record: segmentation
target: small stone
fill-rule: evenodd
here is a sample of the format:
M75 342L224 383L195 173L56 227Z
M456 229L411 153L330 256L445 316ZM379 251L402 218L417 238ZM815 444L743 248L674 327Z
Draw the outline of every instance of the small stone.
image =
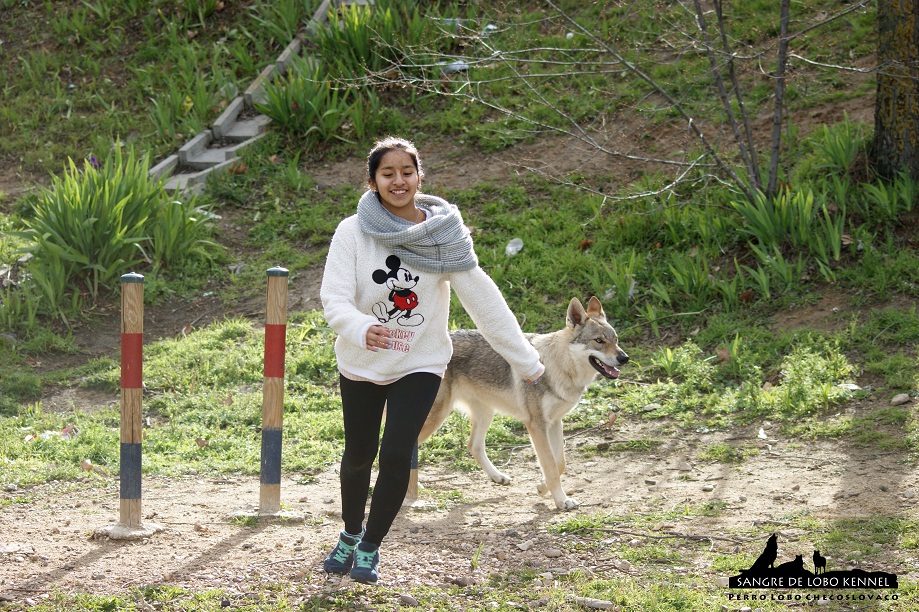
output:
M618 565L618 567L621 571L626 572L631 571L632 567L629 561L623 560Z
M418 600L410 595L406 594L402 594L399 599L400 603L407 606L413 607L417 607L419 604Z
M729 578L727 577L718 577L715 581L716 586L724 588L729 586Z
M902 393L895 396L891 399L890 404L894 406L905 404L910 401L910 397L907 393Z
M517 544L517 548L521 550L522 551L526 551L530 549L534 545L534 541L526 541L521 543Z
M520 537L520 533L513 529L507 529L504 533L505 536L509 537L516 538Z
M545 556L549 558L557 558L563 556L563 551L559 549L554 548L550 548L545 551Z
M692 467L688 462L684 461L678 464L677 468L679 471L686 472L692 471Z
M650 479L645 479L645 481L644 481L646 485L652 486L657 484L656 480Z
M539 575L539 577L543 580L548 581L552 581L554 578L553 574L550 572L544 572Z
M745 502L747 501L747 497L744 495L740 495L738 499L739 499L740 502Z
M702 487L703 492L710 492L714 490L715 486L711 484L707 484Z
M800 489L800 485L796 485L798 484L794 485L793 485L791 489L793 491L799 491Z
M642 410L648 412L661 409L662 408L661 404L655 403L649 403L642 408Z

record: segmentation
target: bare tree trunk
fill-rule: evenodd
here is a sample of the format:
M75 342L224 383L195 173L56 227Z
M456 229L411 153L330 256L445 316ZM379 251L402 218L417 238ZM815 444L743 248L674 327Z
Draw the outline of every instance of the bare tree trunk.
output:
M759 171L756 164L756 154L743 104L743 100L733 67L733 57L726 33L725 26L722 16L720 0L715 0L715 4L724 55L727 66L743 122L746 128L745 134L741 133L740 126L732 108L728 93L721 75L721 68L712 43L705 17L705 12L702 7L700 0L694 0L697 23L704 37L705 47L711 68L714 83L739 150L740 155L747 171L748 181L754 190L761 190Z
M919 180L919 0L878 0L878 69L875 114L875 133L872 152L878 175L891 179L902 170L908 170L913 178Z
M778 179L778 170L780 153L785 81L785 70L787 59L787 52L789 43L788 30L790 0L782 0L780 23L780 38L776 73L775 98L775 107L773 119L770 166L766 195L771 197L776 194Z

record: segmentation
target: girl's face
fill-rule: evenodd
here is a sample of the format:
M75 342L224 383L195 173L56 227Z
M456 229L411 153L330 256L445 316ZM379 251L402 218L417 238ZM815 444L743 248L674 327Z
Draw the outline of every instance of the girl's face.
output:
M420 179L412 158L408 153L400 149L393 149L384 154L377 169L373 180L369 181L370 187L378 193L380 201L387 210L395 215L414 222L418 221L414 198L420 183Z

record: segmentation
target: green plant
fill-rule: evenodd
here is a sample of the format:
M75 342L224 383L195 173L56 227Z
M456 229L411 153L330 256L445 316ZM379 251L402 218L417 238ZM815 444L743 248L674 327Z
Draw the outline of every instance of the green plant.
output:
M87 159L82 170L70 159L68 170L61 177L53 177L51 188L42 188L40 197L32 204L31 216L26 220L27 229L20 234L29 244L23 249L33 255L32 266L43 270L46 274L45 295L54 309L61 305L63 297L59 292L60 280L72 278L81 283L93 298L98 296L100 288L111 285L123 272L144 261L140 246L147 238L144 227L149 215L159 207L163 197L162 187L148 178L148 162L144 159L138 160L133 151L125 159L118 148L114 155L101 164Z
M218 244L203 238L213 215L203 208L196 206L195 198L184 201L175 200L167 202L161 207L156 217L150 225L152 237L150 245L155 272L160 265L173 266L190 257L209 258L211 254L220 248Z
M792 193L788 190L782 190L776 197L770 197L758 192L753 202L745 200L732 201L731 205L740 215L744 223L742 231L754 237L759 244L770 250L774 247L782 247L787 244L794 247L805 247L808 243L817 208L814 204L815 197L812 191L800 191Z
M259 0L249 7L251 18L269 38L284 46L296 36L300 27L312 14L314 2L310 0ZM193 2L193 0L186 0L186 2Z
M852 168L858 155L864 147L864 138L859 127L851 123L846 115L843 122L830 126L822 126L818 131L815 146L823 161L817 169L829 169L834 175L846 176Z
M300 137L309 141L346 140L341 133L342 126L348 119L351 111L358 102L353 102L349 91L332 88L321 65L301 57L295 57L288 69L286 74L276 79L265 87L265 101L255 103L256 108L270 118L282 129L291 135Z

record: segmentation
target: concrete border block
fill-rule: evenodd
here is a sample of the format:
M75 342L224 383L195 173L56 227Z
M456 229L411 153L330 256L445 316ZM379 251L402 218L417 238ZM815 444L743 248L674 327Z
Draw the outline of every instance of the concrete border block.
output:
M284 74L291 63L294 57L300 54L302 44L300 39L296 36L280 55L277 59L275 64L279 74Z
M158 180L172 175L173 172L178 165L179 160L178 155L172 154L160 162L155 166L149 170L148 175L151 179Z
M331 0L323 0L312 17L305 27L305 34L307 38L311 38L315 36L319 26L327 21L329 9L331 4Z
M211 127L213 134L215 140L219 140L225 137L235 123L238 116L245 106L245 102L244 98L240 96L231 101L220 116L215 120Z
M255 101L262 101L264 98L264 89L265 85L273 80L277 69L275 63L267 66L249 86L244 93L244 99L247 107L253 107Z
M226 160L231 160L237 157L238 152L259 140L265 136L267 132L263 132L249 139L223 149L225 153Z

